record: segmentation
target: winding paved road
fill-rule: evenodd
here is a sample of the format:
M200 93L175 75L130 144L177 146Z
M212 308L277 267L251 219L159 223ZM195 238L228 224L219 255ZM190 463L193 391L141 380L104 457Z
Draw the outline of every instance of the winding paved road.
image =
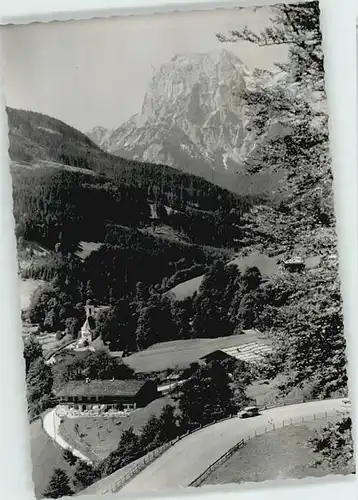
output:
M151 491L186 487L201 474L214 462L240 440L264 433L266 429L273 429L273 425L282 427L283 421L287 425L305 420L316 418L334 417L339 412L346 412L350 409L340 399L318 401L287 406L262 411L262 414L254 418L244 419L234 418L220 422L198 431L184 438L169 449L123 487L120 491L127 493L147 493Z
M90 459L78 450L71 447L59 434L59 429L61 421L56 412L56 408L55 408L46 413L43 419L43 428L48 435L57 442L58 445L64 449L68 449L72 451L73 455L86 462L91 463Z

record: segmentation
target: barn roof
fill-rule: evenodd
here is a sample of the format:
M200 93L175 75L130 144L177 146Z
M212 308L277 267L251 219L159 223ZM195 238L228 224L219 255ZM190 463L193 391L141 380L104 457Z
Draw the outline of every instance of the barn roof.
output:
M271 343L267 338L264 342L259 342L253 341L242 344L237 346L225 347L214 350L207 353L200 358L202 360L207 360L211 358L220 358L231 357L242 361L255 363L264 358L264 356L272 352L272 348Z
M200 358L198 359L205 360L214 357L214 358L216 357L223 358L231 356L222 349L217 349L206 354Z
M298 257L294 257L287 259L283 261L284 265L305 265L305 264L304 260Z
M146 381L132 380L118 380L92 380L88 382L82 381L70 381L61 389L57 393L57 397L82 397L105 396L136 396L138 393L146 383Z

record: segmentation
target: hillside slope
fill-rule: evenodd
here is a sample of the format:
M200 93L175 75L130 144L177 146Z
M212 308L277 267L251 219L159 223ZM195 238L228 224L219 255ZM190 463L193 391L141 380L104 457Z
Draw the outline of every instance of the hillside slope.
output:
M14 210L19 257L19 269L23 277L48 281L64 273L81 282L83 288L90 280L98 296L105 300L113 293L118 297L133 289L139 280L147 284L160 284L163 278L170 278L177 270L190 268L193 264L205 266L217 259L229 259L240 233L239 224L234 224L251 205L252 200L234 194L197 177L186 174L169 167L124 160L103 151L80 132L53 118L36 113L8 108L11 164L14 195ZM91 242L97 247L84 258L80 253L84 242ZM41 253L34 250L38 245L42 248ZM108 277L103 281L103 272Z
M61 121L52 117L31 111L20 110L7 107L10 145L9 150L10 159L14 162L35 164L41 161L45 161L90 170L120 182L143 188L150 189L153 184L161 188L149 195L157 197L164 193L176 197L184 191L188 199L195 201L196 196L206 197L210 204L215 203L215 199L226 197L232 202L236 197L197 176L183 173L171 167L124 159L102 150L85 135Z

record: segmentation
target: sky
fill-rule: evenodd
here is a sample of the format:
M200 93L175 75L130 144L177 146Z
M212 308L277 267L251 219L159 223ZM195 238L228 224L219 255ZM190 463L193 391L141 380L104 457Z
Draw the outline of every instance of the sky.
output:
M265 7L255 12L253 8L172 13L103 19L44 23L1 27L2 43L2 62L4 91L7 106L41 112L62 120L84 132L90 131L94 126L117 127L135 113L140 111L145 92L155 70L168 61L177 53L207 52L224 46L235 54L250 68L274 69L274 62L282 61L286 56L286 47L273 46L261 48L246 42L223 44L217 40L215 33L227 33L232 29L242 28L246 25L256 31L270 24L270 10Z

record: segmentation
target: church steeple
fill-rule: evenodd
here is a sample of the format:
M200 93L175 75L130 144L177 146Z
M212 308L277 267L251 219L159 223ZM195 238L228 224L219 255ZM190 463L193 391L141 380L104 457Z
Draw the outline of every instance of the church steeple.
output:
M89 344L92 342L93 338L93 334L92 327L94 319L94 307L90 299L89 298L86 302L85 309L86 315L86 319L81 329L81 334L79 342L80 345Z
M86 316L87 319L94 316L94 307L91 300L89 298L86 302L85 308Z

